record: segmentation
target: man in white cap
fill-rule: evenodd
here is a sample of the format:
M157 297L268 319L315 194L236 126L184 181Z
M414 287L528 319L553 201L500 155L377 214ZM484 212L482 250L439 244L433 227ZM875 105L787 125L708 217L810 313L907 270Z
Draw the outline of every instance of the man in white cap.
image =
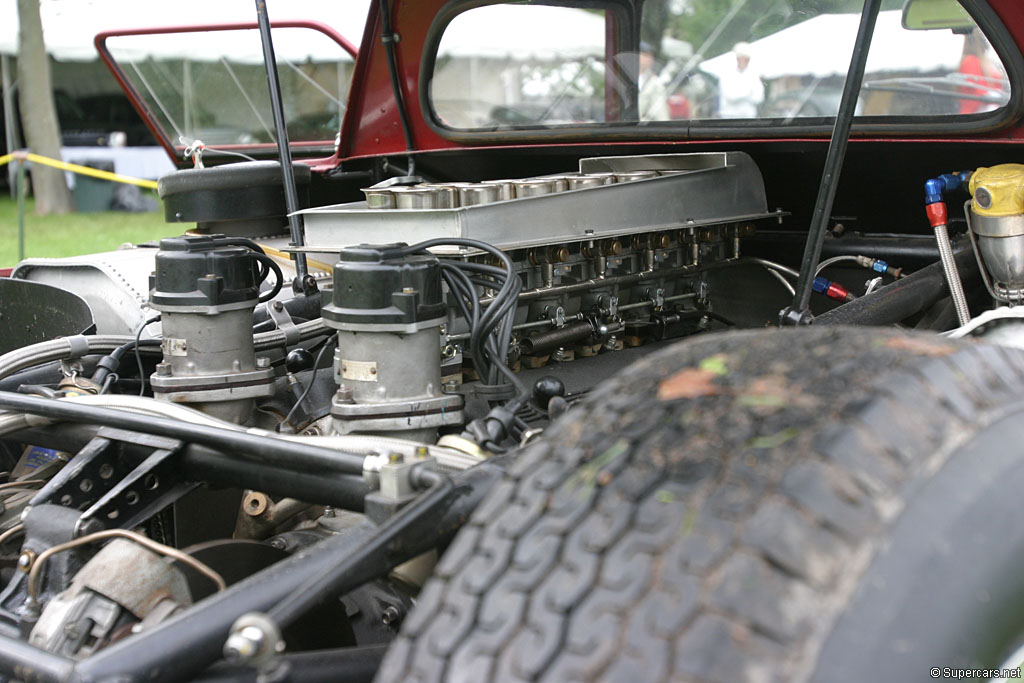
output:
M668 105L668 94L655 68L654 46L643 40L640 45L639 58L639 88L638 99L639 117L641 121L661 121L668 120L670 116Z
M719 80L719 106L718 117L723 118L756 118L758 114L758 106L764 101L764 86L759 76L750 66L750 52L748 43L741 42L734 45L733 52L736 58L736 69L725 72Z

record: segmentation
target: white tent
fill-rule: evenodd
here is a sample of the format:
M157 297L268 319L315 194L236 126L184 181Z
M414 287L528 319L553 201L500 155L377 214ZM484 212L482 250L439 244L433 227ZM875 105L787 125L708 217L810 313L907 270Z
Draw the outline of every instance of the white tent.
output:
M603 57L605 49L605 26L600 15L573 8L546 6L499 5L470 10L453 21L442 44L442 56L549 61L587 56ZM221 23L255 22L255 3L251 0L177 0L171 4L151 0L40 0L46 47L51 56L61 61L92 61L98 56L92 41L95 35L103 31ZM371 0L268 0L267 6L271 21L302 20L321 22L333 28L358 48L361 41ZM17 55L19 25L15 0L0 0L0 54ZM663 51L674 58L690 56L690 45L667 37L663 44ZM275 43L275 49L284 57L299 61L309 46ZM176 47L182 56L198 60L204 56L193 51L194 44L182 37ZM143 37L134 41L140 55L153 49L151 39ZM254 62L262 59L258 44L255 51L250 47L231 49L230 54L239 55L248 49ZM125 49L133 43L123 37L120 42ZM161 57L175 57L162 50Z
M41 0L40 8L47 50L53 58L63 61L90 61L98 58L93 42L94 36L102 31L220 23L256 22L255 3L251 0L176 0L170 4L151 0ZM267 10L272 22L295 20L318 21L332 27L357 47L361 42L370 0L267 0ZM0 0L0 54L17 55L19 24L15 0Z
M544 62L567 61L589 57L601 59L605 56L606 29L604 18L599 14L576 8L536 5L510 5L506 4L474 8L456 17L445 30L439 49L439 57L494 59ZM662 51L674 58L688 57L693 53L688 43L672 38L664 38Z
M817 16L751 43L749 49L751 55L750 66L767 80L787 76L811 76L821 78L845 75L848 69L860 19L859 14L826 14ZM918 31L904 30L901 25L901 10L879 12L866 67L866 73L899 72L930 72L938 70L956 71L961 58L964 38L948 30ZM730 52L705 61L701 65L701 70L718 75L735 68L735 57Z

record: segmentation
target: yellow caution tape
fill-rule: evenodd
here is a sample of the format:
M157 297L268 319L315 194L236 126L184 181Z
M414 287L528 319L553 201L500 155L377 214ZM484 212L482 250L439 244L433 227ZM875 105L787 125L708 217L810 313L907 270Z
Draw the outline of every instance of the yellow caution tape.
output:
M131 177L57 160L31 153L24 153L17 152L0 156L0 167L16 159L22 159L35 163L100 179L143 187L149 189L157 189L157 182L149 180Z

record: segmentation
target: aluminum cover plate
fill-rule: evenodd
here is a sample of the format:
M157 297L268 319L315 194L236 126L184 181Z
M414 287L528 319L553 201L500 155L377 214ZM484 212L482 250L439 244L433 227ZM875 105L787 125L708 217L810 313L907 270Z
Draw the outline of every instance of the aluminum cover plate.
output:
M307 245L302 251L325 252L362 243L416 242L443 237L456 237L480 240L506 250L557 243L566 243L635 233L756 219L778 215L768 212L762 175L750 156L741 152L703 153L591 158L579 160L581 173L647 170L671 173L654 178L449 209L368 209L365 201L303 210Z

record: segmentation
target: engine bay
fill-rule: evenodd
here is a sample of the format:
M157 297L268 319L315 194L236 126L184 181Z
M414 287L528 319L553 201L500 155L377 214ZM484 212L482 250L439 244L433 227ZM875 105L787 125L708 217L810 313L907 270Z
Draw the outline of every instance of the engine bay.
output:
M0 595L0 632L10 638L52 654L25 678L63 680L72 668L87 681L127 671L138 679L177 680L197 675L213 662L302 667L300 652L340 647L340 665L372 670L414 604L452 536L511 457L598 383L673 340L710 331L770 325L795 289L798 271L763 255L788 214L768 208L762 172L744 152L583 157L576 173L474 182L395 178L364 189L364 200L305 209L307 244L297 248L279 233L284 220L277 162L248 162L180 172L160 181L169 220L196 225L184 235L89 260L29 260L20 265L9 284L33 289L21 296L25 306L39 306L53 286L78 294L94 314L92 335L65 329L0 356L0 436L9 465L0 528L5 587ZM887 286L890 308L908 296L914 310L887 314L936 329L950 326L952 306L933 285L943 277L937 263L911 273L878 257L894 240L865 238L819 265L813 291L838 313ZM301 293L289 255L306 257L316 291ZM908 262L928 262L935 248L904 248ZM183 649L196 653L194 663L176 661ZM949 254L969 266L970 249ZM874 320L873 306L851 315Z

